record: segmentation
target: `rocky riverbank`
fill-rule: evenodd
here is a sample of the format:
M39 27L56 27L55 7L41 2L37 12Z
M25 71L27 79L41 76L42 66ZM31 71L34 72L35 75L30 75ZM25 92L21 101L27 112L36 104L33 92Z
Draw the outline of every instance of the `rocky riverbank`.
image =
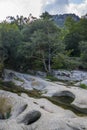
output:
M9 70L5 70L4 75L4 82L10 81L15 83L19 88L21 87L29 91L35 90L36 91L40 91L40 96L38 99L31 97L28 95L24 93L20 93L20 95L15 94L6 91L0 90L0 106L2 106L0 110L0 129L7 130L87 130L87 90L83 89L79 87L71 86L67 86L66 84L59 82L55 82L55 83L48 81L44 80L44 79L26 74L24 74Z
M11 92L1 91L0 89L0 101L4 99L6 99L5 103L2 106L3 108L8 109L7 104L9 104L10 108L10 116L7 118L0 118L0 129L7 130L58 130L56 129L63 130L86 130L87 128L87 117L80 117L76 115L71 111L69 110L65 110L62 108L53 104L46 99L43 98L39 99L31 98L25 94L21 94L19 97L17 94L9 93ZM0 115L2 114L6 114L5 111L0 111ZM0 105L1 106L1 103Z

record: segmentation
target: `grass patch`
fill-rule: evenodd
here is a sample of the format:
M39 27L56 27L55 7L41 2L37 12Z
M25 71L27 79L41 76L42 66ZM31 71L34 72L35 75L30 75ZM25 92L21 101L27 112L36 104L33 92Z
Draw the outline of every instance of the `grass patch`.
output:
M87 85L83 84L80 84L80 87L84 89L87 89Z
M11 114L11 109L12 107L10 103L9 99L8 99L4 97L0 97L0 119L7 119L11 116L10 112Z
M58 78L55 77L51 75L48 75L45 77L51 81L58 81Z

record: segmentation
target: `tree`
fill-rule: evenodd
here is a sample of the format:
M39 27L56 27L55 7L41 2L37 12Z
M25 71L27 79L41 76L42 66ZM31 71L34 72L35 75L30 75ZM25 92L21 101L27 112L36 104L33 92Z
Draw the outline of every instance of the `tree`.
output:
M0 38L2 53L1 51L2 55L6 55L8 57L6 59L9 63L10 64L14 65L15 60L16 61L15 57L16 59L16 52L18 44L21 42L21 34L18 28L15 24L3 23L2 22L0 29ZM4 52L6 53L3 53Z
M43 13L42 14L40 17L41 19L46 20L52 20L52 15L51 15L47 12L46 11Z
M81 19L77 22L72 19L73 18L68 17L65 23L66 27L68 30L68 32L65 36L64 41L66 46L66 50L72 50L71 55L72 56L80 56L79 42L81 41L85 41L86 40L87 42L87 28L86 30L87 26L87 19Z
M18 27L21 31L24 27L24 26L29 24L36 20L37 20L37 18L32 16L31 12L28 17L24 17L22 14L21 16L17 15L16 18L12 16L10 16L6 17L6 20L5 21L12 24L16 24L17 27L18 25Z
M77 23L70 15L69 18L68 16L65 22L65 26L67 30L68 28L68 32L72 32L73 31L75 26Z
M83 41L87 41L87 19L83 18L85 19L80 19L80 21L78 22L76 30L80 36L82 42Z
M83 61L87 62L87 41L82 41L79 43L79 47L81 52L81 57L82 61Z
M7 54L6 49L1 46L1 43L0 46L0 77L2 77L2 75L4 67L4 62L7 58Z
M46 71L50 73L51 73L51 69L52 59L55 54L59 52L58 51L60 52L63 48L61 41L59 39L60 33L60 29L51 21L47 19L43 20L44 19L39 19L41 20L38 20L34 22L23 31L23 33L25 36L24 38L25 42L29 42L31 43L30 47L32 51L31 50L31 55L34 59L38 59L39 62L40 60L43 64L45 72ZM26 32L27 30L27 34ZM29 55L30 57L30 54Z
M68 50L71 50L71 54L69 55L74 56L80 56L80 51L79 47L80 37L78 34L79 33L74 33L76 32L67 34L64 40L65 45L66 47L65 46L66 50L70 51Z

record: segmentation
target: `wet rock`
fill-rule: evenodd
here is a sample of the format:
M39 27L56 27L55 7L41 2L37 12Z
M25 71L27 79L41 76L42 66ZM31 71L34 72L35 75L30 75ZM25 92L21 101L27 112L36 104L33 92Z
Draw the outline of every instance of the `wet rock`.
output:
M69 104L73 102L75 98L75 95L72 93L68 91L61 91L61 92L53 94L53 96L52 97L58 101L65 104Z
M71 98L75 99L75 96L72 92L68 91L62 91L58 93L56 93L52 96L64 96L73 97Z

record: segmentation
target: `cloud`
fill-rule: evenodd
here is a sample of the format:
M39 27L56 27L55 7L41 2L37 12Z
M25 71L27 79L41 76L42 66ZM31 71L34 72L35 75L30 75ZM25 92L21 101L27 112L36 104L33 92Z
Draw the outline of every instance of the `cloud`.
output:
M0 0L0 19L5 19L7 15L8 16L12 16L21 15L27 16L31 13L33 14L31 15L38 17L40 15L41 9L42 6L40 5L42 4L41 1L43 0Z
M42 11L46 11L52 14L61 13L62 14L63 13L67 13L67 9L69 4L69 0L46 0L48 1L43 3Z
M68 13L74 13L80 16L82 16L86 14L87 12L87 0L84 0L83 2L79 4L71 3L69 5L68 9Z
M87 0L44 0L43 5L42 3L43 7L42 5L42 11L46 11L50 13L51 14L58 14L71 13L75 13L77 15L81 16L86 14L87 12Z
M87 12L86 13L87 7L87 0L76 0L77 1L79 2L75 2L75 0L6 0L0 0L0 19L2 19L2 20L6 18L6 16L12 16L21 15L26 16L28 17L31 12L32 14L32 15L37 17L41 15L42 12L47 11L51 14L58 14L62 13L60 14L69 13L76 13L76 14L81 16L82 15L86 14Z

